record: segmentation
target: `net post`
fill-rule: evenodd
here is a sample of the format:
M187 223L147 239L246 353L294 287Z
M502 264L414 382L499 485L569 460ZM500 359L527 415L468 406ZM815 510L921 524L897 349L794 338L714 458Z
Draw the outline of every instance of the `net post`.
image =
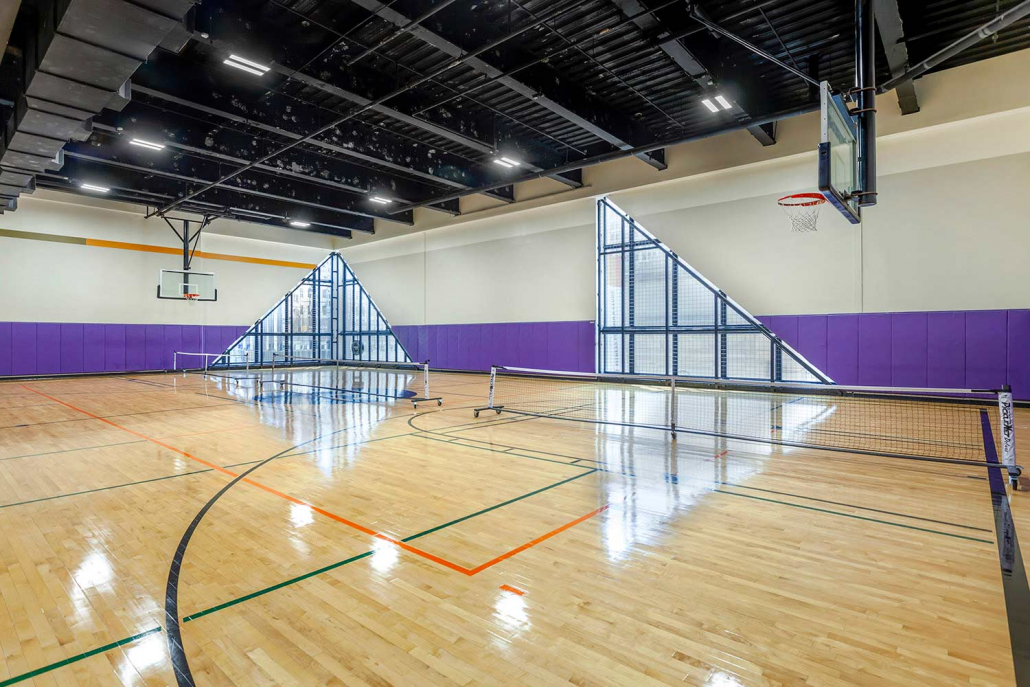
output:
M490 380L489 385L488 403L487 408L494 408L494 397L496 378L497 366L491 366Z
M1014 426L1014 413L1013 398L1010 385L1005 384L998 394L1001 424L1002 464L1013 468L1016 464Z
M427 399L429 398L429 365L428 361L423 363L423 397Z
M670 392L669 415L669 420L672 440L676 441L676 380L673 376L670 380Z

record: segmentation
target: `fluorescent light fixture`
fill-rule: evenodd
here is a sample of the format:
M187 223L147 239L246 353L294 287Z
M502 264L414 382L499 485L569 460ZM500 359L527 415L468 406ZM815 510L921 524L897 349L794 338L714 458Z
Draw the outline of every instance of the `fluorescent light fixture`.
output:
M721 95L716 95L715 99L724 110L728 110L732 108L731 104L725 97Z
M494 159L493 162L505 168L510 169L514 167L514 166L506 162L501 159Z
M372 202L379 204L383 204L383 205L392 203L393 201L390 199L379 196L373 196L368 199Z
M270 67L257 63L235 55L231 55L228 59L224 60L224 64L228 65L258 76L262 76L269 71Z
M703 99L702 102L711 112L716 113L719 111L718 107L709 99Z
M165 145L151 142L146 140L137 138L130 139L130 144L152 150L161 150L165 149Z
M97 192L101 193L105 193L109 192L109 188L86 183L81 183L80 187L85 190Z
M306 228L310 226L310 223L301 221L291 220L289 223L291 227L298 228Z
M521 162L507 157L501 156L500 160L512 166L516 167L521 165Z

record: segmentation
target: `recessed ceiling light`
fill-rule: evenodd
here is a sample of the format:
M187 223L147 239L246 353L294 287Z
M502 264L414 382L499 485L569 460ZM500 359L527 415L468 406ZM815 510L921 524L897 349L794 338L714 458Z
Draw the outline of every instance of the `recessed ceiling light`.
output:
M718 107L709 99L703 99L702 102L711 112L716 113L719 111Z
M731 104L725 97L721 95L716 95L715 100L724 108L722 109L728 110L732 108Z
M392 200L379 196L373 196L368 199L372 202L379 204L389 204L393 202Z
M142 139L134 138L130 140L130 144L133 145L146 148L152 150L163 150L166 146L163 144L155 143Z
M301 221L294 221L289 222L290 226L296 228L306 228L310 227L310 223Z
M257 63L235 55L230 55L229 59L223 60L225 64L258 76L262 76L269 71L270 67Z
M109 188L86 183L81 183L80 187L85 190L101 193L105 193L109 192Z

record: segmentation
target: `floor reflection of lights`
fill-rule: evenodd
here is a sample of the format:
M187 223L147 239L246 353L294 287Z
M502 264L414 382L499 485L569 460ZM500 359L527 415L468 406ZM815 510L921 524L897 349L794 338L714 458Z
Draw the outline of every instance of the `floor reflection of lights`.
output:
M388 573L397 563L399 556L399 550L398 546L390 542L376 538L373 543L373 553L370 560L372 567L379 573Z
M506 591L501 591L495 602L494 616L501 626L514 635L516 635L531 629L531 624L526 609L525 599L520 595Z
M168 660L168 655L165 637L160 633L156 633L135 642L124 650L124 660L120 661L118 671L121 682L126 685L137 684L137 673L142 673L149 669L162 664Z

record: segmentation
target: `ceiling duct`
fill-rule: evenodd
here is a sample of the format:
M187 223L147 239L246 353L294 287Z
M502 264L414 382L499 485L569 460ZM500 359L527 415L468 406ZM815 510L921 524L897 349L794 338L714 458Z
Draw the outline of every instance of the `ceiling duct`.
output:
M35 190L34 174L60 169L63 164L63 146L69 141L85 141L92 131L92 117L106 108L120 110L131 98L130 77L155 48L180 26L194 4L192 0L44 0L22 8L12 41L20 40L22 44L21 87L11 116L0 131L0 211L16 209L14 201L20 193Z

